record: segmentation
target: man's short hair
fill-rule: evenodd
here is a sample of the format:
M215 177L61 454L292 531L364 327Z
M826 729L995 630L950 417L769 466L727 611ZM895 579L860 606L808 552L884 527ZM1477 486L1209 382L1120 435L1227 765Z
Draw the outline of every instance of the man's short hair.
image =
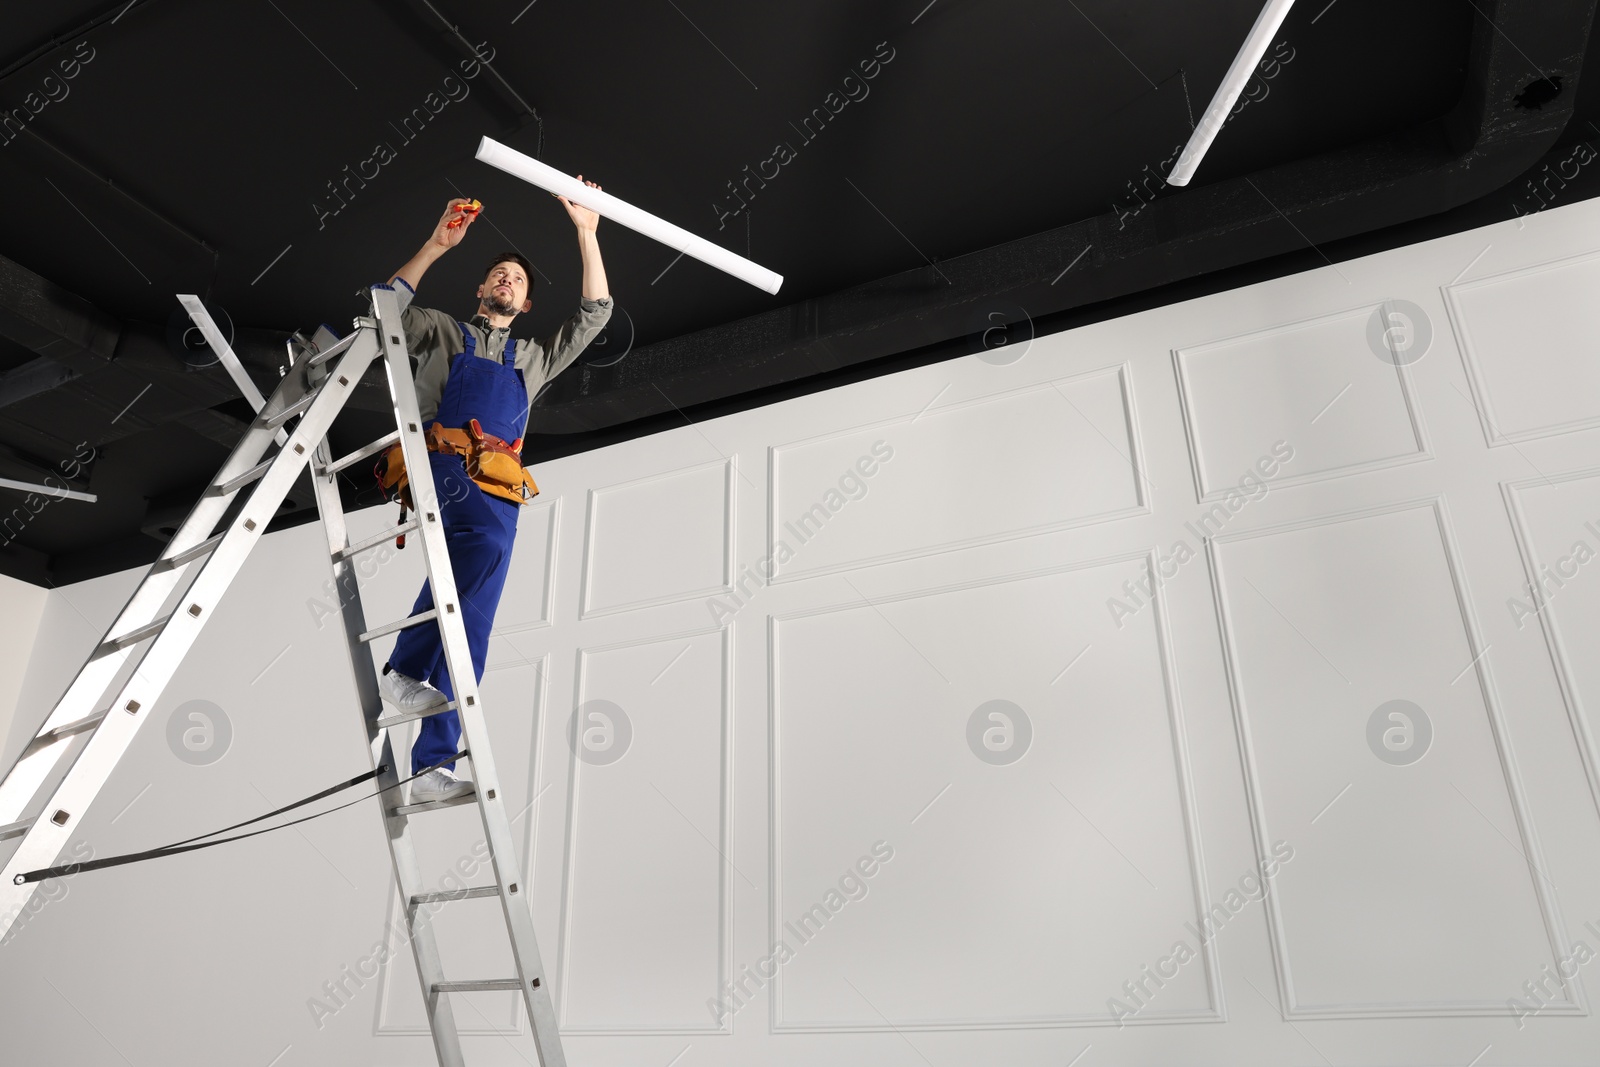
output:
M505 262L515 262L521 267L528 283L527 294L531 299L534 288L536 276L531 262L520 253L510 251L499 254L485 266L482 277L486 280L495 267Z

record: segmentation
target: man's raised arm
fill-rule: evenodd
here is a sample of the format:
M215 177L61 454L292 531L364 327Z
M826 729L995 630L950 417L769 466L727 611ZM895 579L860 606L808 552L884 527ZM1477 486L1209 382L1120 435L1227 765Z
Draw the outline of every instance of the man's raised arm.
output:
M598 213L553 193L562 203L577 230L582 267L581 297L593 300L609 298L608 285L597 239L596 230L599 219ZM602 187L591 181L584 184L599 191ZM576 178L583 181L581 173Z
M476 216L476 211L463 211L458 209L472 202L463 198L453 198L449 203L429 239L415 255L388 281L391 285L396 278L404 281L415 293L426 270L446 252L460 243ZM452 227L451 222L460 223Z

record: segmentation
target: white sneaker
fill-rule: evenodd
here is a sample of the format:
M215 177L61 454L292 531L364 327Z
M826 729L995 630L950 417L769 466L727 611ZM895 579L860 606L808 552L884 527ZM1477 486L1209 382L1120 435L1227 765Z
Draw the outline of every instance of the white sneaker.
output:
M389 667L379 678L380 692L384 698L402 712L412 712L424 710L436 704L442 705L448 700L440 690L426 682L405 675Z
M422 774L410 784L410 803L423 803L447 800L471 794L476 786L470 781L458 779L452 771L444 768L438 768Z

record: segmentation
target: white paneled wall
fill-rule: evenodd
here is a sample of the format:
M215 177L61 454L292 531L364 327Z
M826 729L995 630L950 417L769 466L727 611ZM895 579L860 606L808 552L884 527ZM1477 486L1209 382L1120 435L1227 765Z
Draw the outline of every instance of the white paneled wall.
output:
M1600 1033L1589 1003L1600 945L1600 665L1600 202L1594 201L1287 278L832 390L539 466L493 642L484 690L571 1063L578 1065L1280 1065L1593 1064ZM7 1062L393 1064L432 1062L377 821L370 802L312 824L217 850L70 879L0 952L0 998ZM82 846L105 855L201 833L358 773L365 761L315 526L270 536L83 828ZM125 574L52 593L20 701L19 720L40 718L130 587ZM462 903L439 920L447 970L459 976L498 976L507 965L492 904ZM532 1062L519 1007L507 994L458 997L473 1063ZM482 881L475 812L458 808L418 822L425 861L441 885ZM176 759L163 724L193 699L221 708L234 732L223 758L202 766ZM405 612L421 579L416 553L387 551L368 567L369 620ZM357 516L354 537L393 520L387 508Z
M5 608L0 613L0 756L9 767L9 757L21 749L26 740L19 738L13 743L10 736L18 698L47 601L49 590L0 575L0 604ZM23 728L31 737L33 723Z

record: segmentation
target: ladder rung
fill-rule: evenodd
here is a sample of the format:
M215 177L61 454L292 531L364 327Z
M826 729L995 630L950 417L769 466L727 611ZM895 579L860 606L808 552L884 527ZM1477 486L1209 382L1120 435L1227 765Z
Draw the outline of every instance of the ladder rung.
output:
M173 616L169 614L120 636L106 640L96 652L96 658L116 652L140 642L159 633Z
M406 522L341 550L333 555L333 560L337 562L347 559L367 550L378 546L399 536L418 528L420 524L415 517Z
M0 826L0 842L13 837L19 837L26 833L36 820L29 819Z
M413 895L410 899L412 907L429 903L446 902L498 896L500 891L497 884L460 890L423 893Z
M450 711L458 710L457 704L454 700L443 703L435 703L424 708L410 711L393 712L387 715L381 716L374 722L374 728L380 730L386 729L407 722L428 717Z
M271 466L275 458L263 461L239 475L225 482L215 483L208 488L207 493L216 496L226 495L232 493L242 486L263 476Z
M301 413L315 402L320 390L315 389L294 403L270 417L257 420L266 428L275 429Z
M480 991L497 991L502 990L520 992L522 988L522 982L518 979L487 979L485 980L447 981L435 983L432 988L437 993L450 993Z
M316 367L347 350L360 331L347 336L328 348L311 357L304 365L308 367Z
M364 643L422 622L437 618L438 614L437 607L425 612L389 623L368 631L359 636L359 640Z
M398 442L400 434L397 430L352 453L332 462L321 470L321 474L328 475L337 473L352 465L372 456Z
M36 735L22 755L29 755L61 738L86 731L99 724L105 717L107 712L103 710L93 714Z
M155 566L156 571L168 570L177 568L212 551L226 535L225 531L201 542L184 551L169 557L164 557L158 560Z
M398 806L389 810L389 814L393 816L407 815L459 806L475 802L477 798L476 789L474 791L451 799L413 804L407 804Z

